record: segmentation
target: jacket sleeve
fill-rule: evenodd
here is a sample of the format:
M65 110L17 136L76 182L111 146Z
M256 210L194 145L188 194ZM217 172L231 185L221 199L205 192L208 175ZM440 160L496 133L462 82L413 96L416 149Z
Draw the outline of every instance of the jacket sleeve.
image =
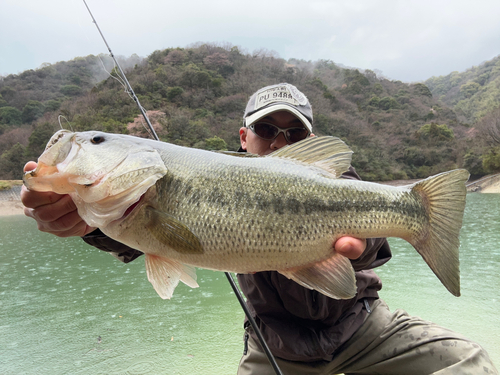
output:
M99 249L108 252L116 258L124 263L128 263L135 259L143 254L141 251L134 249L111 238L105 235L100 229L96 229L96 230L82 237L82 238L86 243Z

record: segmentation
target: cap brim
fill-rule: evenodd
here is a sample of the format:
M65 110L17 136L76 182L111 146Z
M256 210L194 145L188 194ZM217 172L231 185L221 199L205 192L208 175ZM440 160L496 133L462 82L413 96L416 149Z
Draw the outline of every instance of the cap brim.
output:
M284 104L277 104L266 108L264 108L249 116L245 118L245 126L247 127L253 123L270 114L279 111L286 111L291 113L297 117L311 133L312 131L312 125L306 117L296 109L288 105Z

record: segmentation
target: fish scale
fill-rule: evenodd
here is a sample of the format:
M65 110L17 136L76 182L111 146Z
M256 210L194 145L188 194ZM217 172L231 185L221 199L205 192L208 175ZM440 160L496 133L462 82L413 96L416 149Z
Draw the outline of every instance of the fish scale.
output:
M99 227L106 235L145 253L148 278L162 298L170 298L179 280L196 287L194 267L243 273L275 270L308 288L314 289L332 298L352 298L356 292L354 271L349 260L334 251L333 244L339 237L349 236L361 238L384 237L400 237L411 243L450 292L455 295L460 295L458 240L465 205L467 170L456 170L443 173L406 187L393 187L367 182L338 178L350 165L352 151L336 137L314 137L283 148L265 157L199 150L129 136L94 132L75 133L61 131L55 134L39 160L37 170L27 173L24 179L27 188L71 194L82 218L90 225Z

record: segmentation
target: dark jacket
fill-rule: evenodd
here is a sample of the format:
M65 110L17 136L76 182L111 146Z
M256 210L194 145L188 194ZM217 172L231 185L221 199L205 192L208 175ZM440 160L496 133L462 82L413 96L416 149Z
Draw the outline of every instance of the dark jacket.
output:
M360 258L351 262L356 272L357 294L352 300L338 300L332 299L316 291L305 288L275 271L261 272L254 274L238 274L238 282L247 299L249 307L270 349L275 356L292 361L303 361L332 360L336 349L350 338L362 324L368 314L364 300L369 303L378 298L378 291L382 288L381 280L371 269L386 263L392 256L386 239L368 239L366 249ZM343 177L351 179L360 179L352 167ZM254 339L258 341L256 335L251 331Z
M248 305L262 332L269 347L275 356L294 361L304 361L331 360L337 348L349 339L364 321L368 313L364 300L370 302L378 298L378 292L382 286L380 279L371 269L381 265L388 261L392 255L386 239L368 239L366 250L359 259L351 261L356 272L357 294L352 300L337 300L329 298L319 292L305 288L275 271L260 272L255 274L238 274L238 281L243 292L247 298ZM99 229L83 237L88 244L108 252L126 264L144 253L118 242L104 235ZM343 177L353 179L360 179L352 167Z

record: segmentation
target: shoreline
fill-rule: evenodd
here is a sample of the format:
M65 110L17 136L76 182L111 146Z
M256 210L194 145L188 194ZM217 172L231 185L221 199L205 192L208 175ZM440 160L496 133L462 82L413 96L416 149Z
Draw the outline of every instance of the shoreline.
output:
M24 207L20 200L15 200L11 201L0 201L0 217L6 216L23 215L24 215Z

